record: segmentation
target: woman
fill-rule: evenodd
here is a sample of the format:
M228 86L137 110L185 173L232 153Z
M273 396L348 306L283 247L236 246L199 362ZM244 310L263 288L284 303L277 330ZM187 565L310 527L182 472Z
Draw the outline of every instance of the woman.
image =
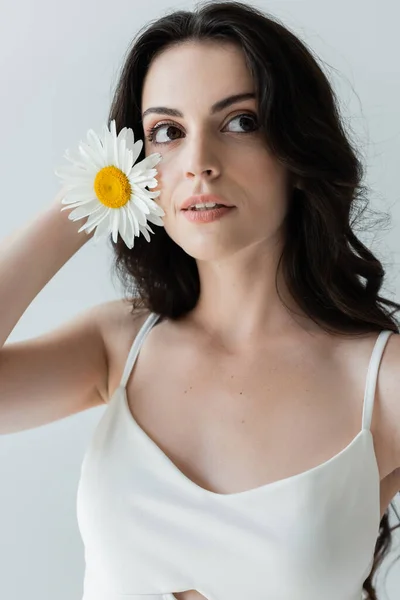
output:
M400 350L394 313L400 306L378 295L385 275L380 261L357 239L350 216L363 195L362 167L341 123L333 89L307 47L277 21L246 4L210 2L193 12L175 11L150 24L135 40L124 65L109 117L144 140L143 155L160 152L158 202L165 212L164 228L157 228L150 244L140 236L130 251L120 238L115 244L116 268L126 286L127 298L95 307L59 329L38 339L4 346L0 354L1 420L3 433L33 427L103 403L108 403L85 456L78 493L78 519L85 547L86 569L84 600L202 600L276 599L283 600L360 600L363 589L370 600L376 599L372 578L390 541L387 507L400 487L400 410L397 397ZM0 265L1 304L10 307L0 320L3 343L35 295L85 242L56 203L23 232L6 241ZM30 264L30 279L16 281L12 274Z

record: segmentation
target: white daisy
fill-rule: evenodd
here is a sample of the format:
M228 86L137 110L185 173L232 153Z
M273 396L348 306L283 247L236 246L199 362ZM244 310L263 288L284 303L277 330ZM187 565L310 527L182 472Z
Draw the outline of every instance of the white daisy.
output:
M159 153L151 154L138 163L134 164L142 150L143 140L135 141L132 129L124 127L117 136L114 119L110 125L110 131L106 125L102 139L91 129L87 134L88 143L79 143L79 157L72 157L67 149L64 156L73 164L55 169L55 174L63 180L65 193L61 203L67 205L60 210L75 208L67 217L73 221L89 216L86 222L78 231L86 230L87 235L96 228L93 240L97 241L112 232L112 238L115 243L119 233L129 249L133 248L134 238L142 233L149 243L150 239L149 232L154 233L147 222L163 226L162 216L166 213L152 200L160 195L160 191L151 193L145 187L153 188L157 186L156 175L158 171L154 167L162 158Z

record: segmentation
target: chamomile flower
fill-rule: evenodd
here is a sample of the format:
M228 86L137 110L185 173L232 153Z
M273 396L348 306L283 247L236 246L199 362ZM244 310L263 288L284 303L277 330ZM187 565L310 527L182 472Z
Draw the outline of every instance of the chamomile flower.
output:
M67 205L60 210L73 209L67 218L74 221L88 216L86 223L80 228L79 232L85 230L87 234L96 229L92 240L96 242L102 237L112 234L112 238L115 243L119 233L129 249L133 248L134 238L142 233L149 243L150 239L149 232L154 233L148 223L163 226L162 216L166 215L161 207L152 200L160 195L160 191L152 192L144 188L152 188L157 186L155 165L161 160L161 155L157 153L152 154L135 164L143 146L143 140L134 141L134 135L132 129L124 127L117 136L114 119L109 128L105 125L103 136L98 136L92 129L87 132L87 144L81 141L78 147L79 155L73 156L67 150L63 156L73 164L62 166L55 170L55 174L63 180L65 192L61 203Z

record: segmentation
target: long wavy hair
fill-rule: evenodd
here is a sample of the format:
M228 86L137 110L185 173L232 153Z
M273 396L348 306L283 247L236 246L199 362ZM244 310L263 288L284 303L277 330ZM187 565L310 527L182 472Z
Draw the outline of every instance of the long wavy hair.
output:
M364 174L361 156L347 134L339 110L337 97L312 51L278 20L254 7L240 2L213 2L199 3L194 11L173 11L150 23L138 33L127 53L116 87L107 122L115 120L117 132L126 126L132 128L135 139L144 139L141 115L141 101L144 78L153 58L173 45L189 41L212 40L217 43L233 43L241 48L254 81L260 126L269 149L300 185L292 189L286 220L286 241L277 268L281 267L290 293L302 310L325 330L336 334L355 335L387 329L400 332L394 316L400 305L379 294L386 273L380 261L358 238L355 231L368 207L367 188L362 182ZM115 243L110 239L115 258L114 269L132 302L132 312L141 307L171 319L177 319L194 308L199 298L200 284L196 261L169 237L164 228L155 226L150 244L142 236L136 238L134 248L129 250L120 236ZM367 600L378 600L372 578L392 544L392 531L400 525L390 528L388 509L381 520L372 569L363 586ZM145 157L143 148L138 161Z

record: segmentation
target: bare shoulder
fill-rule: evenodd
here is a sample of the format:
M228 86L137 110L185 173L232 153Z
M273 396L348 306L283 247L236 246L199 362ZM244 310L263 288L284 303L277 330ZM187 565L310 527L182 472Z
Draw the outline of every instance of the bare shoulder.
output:
M381 464L385 466L381 471L387 474L396 471L400 474L400 335L393 331L387 340L381 358L376 383L371 428L374 440L375 449ZM367 383L367 368L372 356L372 352L378 338L378 333L375 331L346 341L345 337L335 347L335 361L340 364L339 373L343 373L343 381L355 381L356 397L365 393L365 387ZM343 385L339 381L339 386Z
M122 298L110 301L97 306L96 320L104 343L108 366L108 389L105 394L106 395L105 402L108 401L118 384L122 375L122 371L131 345L141 327L150 313L149 310L142 308L133 308L133 301Z
M387 437L387 446L393 450L394 469L399 469L399 484L400 482L400 335L394 332L387 341L379 368L379 373L376 386L376 405L382 425L382 429Z

